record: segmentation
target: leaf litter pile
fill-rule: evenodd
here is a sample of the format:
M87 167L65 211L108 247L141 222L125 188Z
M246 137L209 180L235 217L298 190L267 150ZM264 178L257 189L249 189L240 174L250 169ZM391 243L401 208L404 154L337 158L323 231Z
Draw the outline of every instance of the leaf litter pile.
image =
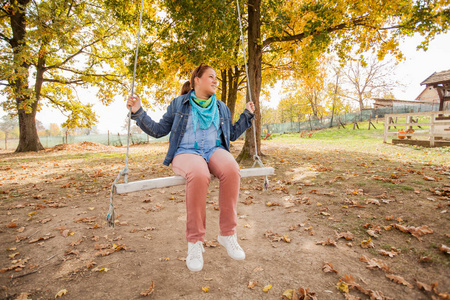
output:
M85 297L96 299L108 294L123 299L147 298L164 299L183 298L266 299L449 299L450 233L449 222L450 166L405 158L406 148L384 145L375 150L332 147L310 140L316 144L283 145L267 142L263 147L265 165L274 167L276 175L270 177L269 191L262 192L263 178L242 178L240 197L238 201L238 239L247 256L243 262L232 261L217 241L219 210L218 180L211 181L207 201L207 231L205 240L204 267L201 272L190 273L185 264L187 248L185 237L185 190L181 186L114 196L117 218L115 229L107 227L105 217L108 209L110 185L124 165L124 149L91 144L57 148L32 154L1 154L0 169L0 299L77 299ZM174 175L172 170L161 165L167 149L167 143L131 147L129 181ZM242 142L235 142L231 151L236 157L242 146ZM252 162L246 162L240 167L250 167Z

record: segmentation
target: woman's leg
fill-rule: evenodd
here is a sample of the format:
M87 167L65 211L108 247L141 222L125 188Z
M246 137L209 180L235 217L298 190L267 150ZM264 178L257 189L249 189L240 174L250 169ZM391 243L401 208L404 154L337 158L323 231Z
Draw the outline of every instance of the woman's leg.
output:
M210 172L220 180L219 201L220 218L219 222L220 226L220 235L225 236L229 236L236 233L237 217L237 208L236 210L240 186L240 169L238 164L231 153L223 149L217 149L210 159L208 164Z
M179 154L173 159L172 168L176 174L186 178L186 208L187 212L186 233L187 242L195 243L198 241L204 241L204 238L206 230L206 201L208 188L210 180L210 172L205 159L198 155L192 154Z

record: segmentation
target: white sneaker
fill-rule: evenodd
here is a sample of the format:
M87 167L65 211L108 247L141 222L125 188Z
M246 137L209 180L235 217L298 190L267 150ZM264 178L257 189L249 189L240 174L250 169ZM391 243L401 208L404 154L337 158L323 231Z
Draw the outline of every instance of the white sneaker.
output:
M234 235L228 236L223 236L219 235L218 237L218 241L227 251L228 255L232 258L236 260L244 260L245 258L245 253L238 243L237 240L237 236L235 233Z
M192 271L201 271L203 267L203 258L202 253L205 252L202 241L198 241L195 243L188 242L188 255L186 259L186 264L189 270Z

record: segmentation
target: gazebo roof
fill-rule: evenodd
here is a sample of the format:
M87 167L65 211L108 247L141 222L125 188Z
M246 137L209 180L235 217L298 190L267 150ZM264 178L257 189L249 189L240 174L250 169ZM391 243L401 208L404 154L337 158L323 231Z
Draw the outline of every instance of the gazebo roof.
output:
M445 70L447 71L435 72L421 83L421 85L433 86L434 85L442 83L450 83L450 70Z

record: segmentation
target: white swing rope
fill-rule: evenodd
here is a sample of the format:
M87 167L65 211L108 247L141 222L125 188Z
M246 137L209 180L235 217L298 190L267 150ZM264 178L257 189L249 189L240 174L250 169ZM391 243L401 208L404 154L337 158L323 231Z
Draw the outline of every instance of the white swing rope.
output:
M243 51L243 55L245 68L247 79L247 90L249 97L250 102L254 102L252 100L252 94L250 86L250 82L247 64L246 54L246 50L244 40L240 10L239 0L236 0L237 6L238 15L240 30L241 39ZM264 165L260 158L258 154L257 141L256 134L257 136L256 127L256 122L254 117L253 121L253 125L254 143L255 153L253 157L254 158L254 162L252 168L258 163L259 167L264 167ZM269 181L267 175L265 176L264 185L264 190L268 190ZM256 106L255 109L256 111Z
M107 217L107 221L109 226L114 227L115 217L115 213L113 201L113 194L117 183L120 179L123 174L124 178L124 182L127 183L128 181L128 173L129 151L130 138L131 118L131 106L128 112L128 127L127 140L126 163L125 168L121 171L119 173L112 185L110 193L110 202L109 211ZM140 38L141 22L142 22L143 6L144 0L141 1L139 22L136 46L134 64L133 75L131 89L131 96L135 95L134 94L134 90L136 71L138 54Z

